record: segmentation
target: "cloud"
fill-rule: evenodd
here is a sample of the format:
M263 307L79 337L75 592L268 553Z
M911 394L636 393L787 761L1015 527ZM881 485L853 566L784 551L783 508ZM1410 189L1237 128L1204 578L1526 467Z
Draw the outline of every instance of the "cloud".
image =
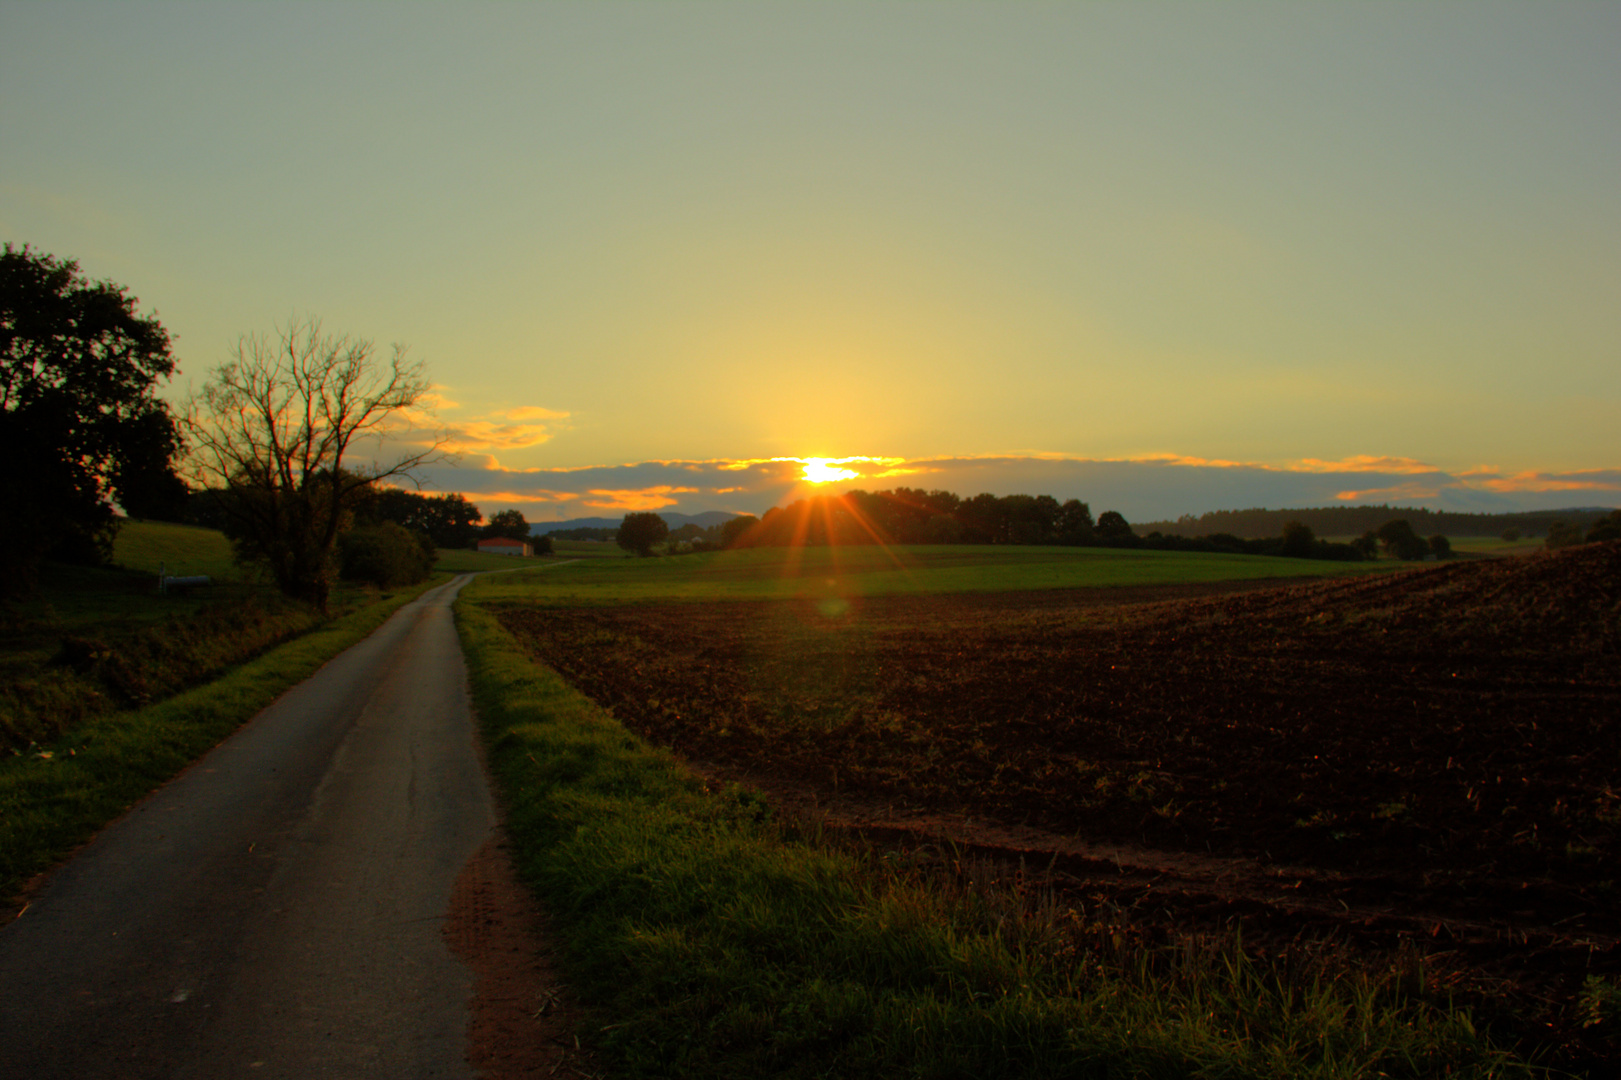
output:
M1435 466L1411 458L1363 455L1356 455L1337 461L1328 461L1316 459L1306 459L1293 463L1291 470L1321 473L1371 473L1426 474L1437 472Z
M1375 501L1382 502L1398 501L1405 502L1437 498L1443 489L1438 485L1412 481L1387 487L1340 491L1335 494L1334 499L1345 502L1367 503Z
M454 454L519 450L541 445L553 438L558 421L567 420L569 413L537 406L520 406L462 419L445 420L426 412L411 417L414 428L421 429L438 424L434 435L446 452ZM435 389L429 406L451 410L458 408Z
M680 500L672 496L679 494L696 494L700 489L689 487L675 487L663 485L636 490L610 490L592 489L583 504L598 509L632 512L664 509L678 504Z
M1594 470L1580 472L1556 474L1526 471L1507 476L1481 473L1478 483L1495 492L1541 492L1590 491L1621 492L1621 470Z
M810 485L803 478L803 458L765 458L649 461L589 467L502 469L492 455L424 470L433 489L462 492L487 512L515 505L536 521L647 510L762 512L769 507L818 491L881 490L898 486L946 489L968 498L976 494L1046 494L1088 502L1095 514L1113 508L1132 521L1172 520L1181 515L1251 507L1296 508L1366 502L1483 512L1570 507L1572 493L1621 492L1621 469L1562 472L1507 471L1486 466L1453 473L1407 457L1359 455L1335 461L1312 459L1284 464L1234 461L1168 454L1110 458L1035 453L906 459L870 457L843 459L844 466L862 475L831 485Z

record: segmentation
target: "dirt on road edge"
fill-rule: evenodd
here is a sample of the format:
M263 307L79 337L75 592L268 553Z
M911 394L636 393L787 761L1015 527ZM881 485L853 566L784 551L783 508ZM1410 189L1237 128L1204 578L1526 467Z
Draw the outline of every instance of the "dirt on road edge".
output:
M504 831L498 827L462 870L454 886L443 933L449 948L467 964L475 978L474 994L469 1003L468 1060L482 1080L517 1080L535 1077L588 1078L600 1075L591 1055L576 1039L578 1017L554 972L547 923L532 895L515 877Z

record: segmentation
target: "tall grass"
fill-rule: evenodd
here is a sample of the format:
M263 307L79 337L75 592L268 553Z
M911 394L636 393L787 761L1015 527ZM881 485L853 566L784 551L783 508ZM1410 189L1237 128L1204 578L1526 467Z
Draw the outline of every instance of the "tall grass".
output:
M1532 1071L1493 1046L1466 1013L1424 1000L1404 975L1291 978L1260 969L1229 944L1146 947L1127 940L1104 912L1071 911L971 863L947 875L918 861L830 843L811 825L778 821L761 798L741 789L710 790L668 754L640 741L547 669L533 661L466 592L456 607L472 684L520 869L552 912L569 979L590 1014L590 1038L618 1070L629 1076L1208 1077L1518 1076Z

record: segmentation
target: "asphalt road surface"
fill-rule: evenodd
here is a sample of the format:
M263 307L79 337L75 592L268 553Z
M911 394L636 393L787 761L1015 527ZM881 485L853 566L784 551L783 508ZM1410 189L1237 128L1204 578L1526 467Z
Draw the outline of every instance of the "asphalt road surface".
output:
M402 608L379 630L335 659L102 834L57 873L22 916L0 932L0 1078L179 1078L470 1077L464 1058L471 975L447 947L440 933L455 877L495 826L493 806L474 741L463 660L449 609L465 575Z

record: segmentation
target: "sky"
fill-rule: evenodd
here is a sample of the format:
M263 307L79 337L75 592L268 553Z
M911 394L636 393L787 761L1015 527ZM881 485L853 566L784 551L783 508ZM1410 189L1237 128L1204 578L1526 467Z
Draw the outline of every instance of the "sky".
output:
M177 337L172 401L198 389L244 336L316 316L330 332L409 346L436 384L423 425L455 455L418 475L424 491L462 491L487 513L514 506L538 522L652 509L754 512L817 489L901 487L1071 496L1142 521L1227 508L1385 503L1483 511L1621 504L1621 4L1351 3L72 3L0 2L0 239L78 261L89 276L122 284ZM809 485L807 459L842 459L840 483Z

